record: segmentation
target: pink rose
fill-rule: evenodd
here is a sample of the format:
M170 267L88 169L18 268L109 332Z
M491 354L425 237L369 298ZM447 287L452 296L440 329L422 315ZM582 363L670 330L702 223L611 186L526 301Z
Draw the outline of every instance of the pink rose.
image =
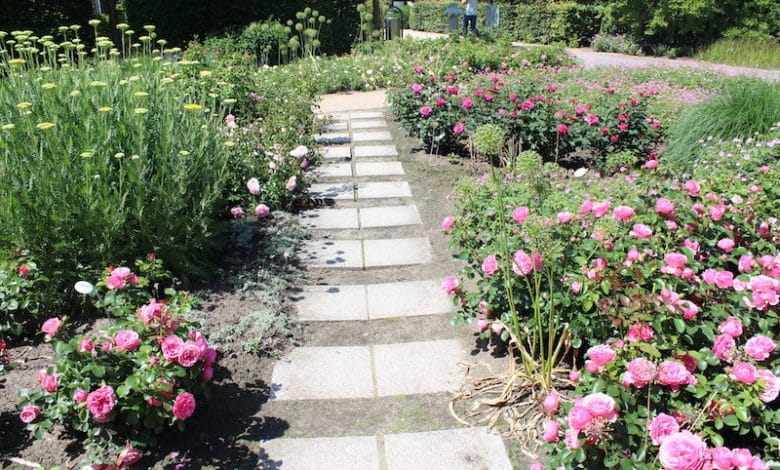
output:
M27 424L31 423L40 417L42 411L37 406L31 405L26 405L22 410L20 414L20 420Z
M750 385L756 382L758 380L756 367L751 363L740 361L736 361L731 368L729 376L732 380Z
M482 270L489 276L494 274L498 270L497 260L495 255L490 255L485 257L482 263Z
M74 394L73 398L76 403L81 403L86 401L88 396L88 394L85 390L79 389L77 389L74 393Z
M260 184L258 179L253 177L248 180L246 184L247 188L250 193L250 194L255 195L259 194L260 190Z
M776 345L773 340L766 336L758 334L748 340L745 345L745 352L752 358L758 361L762 361L768 358L771 353L776 349Z
M212 380L214 375L214 368L211 366L205 366L203 370L202 375L202 379L204 382L208 382Z
M478 317L476 321L476 324L478 331L483 331L487 329L489 324L487 318L483 317Z
M48 339L53 338L57 334L59 329L61 325L61 321L58 317L54 317L46 320L43 324L41 328L41 332L45 333L45 338Z
M589 348L586 353L589 359L593 361L599 368L602 368L606 365L614 360L616 356L616 352L608 345L602 344Z
M197 363L201 356L201 351L195 342L187 340L189 341L184 342L182 346L179 354L176 359L179 364L185 367L191 367Z
M132 351L136 349L140 346L141 342L139 335L135 331L129 330L120 330L114 337L114 341L117 347L117 351Z
M573 216L573 214L569 212L561 212L557 214L557 221L562 224L567 223L572 220Z
M574 429L570 429L570 430L566 432L564 439L567 448L571 450L579 449L581 446L579 439L579 431Z
M585 215L591 212L593 207L593 202L589 200L585 200L580 206L580 213L581 215Z
M584 431L593 419L593 415L584 406L576 405L570 409L568 416L569 427L577 431Z
M116 463L121 467L126 467L131 465L138 461L143 455L142 451L127 444L117 457Z
M723 289L732 287L734 279L733 273L729 271L717 271L714 278L714 282L717 287Z
M717 247L728 253L729 252L730 252L734 249L735 243L733 240L727 238L723 238L717 242Z
M616 401L610 396L603 393L596 393L585 396L582 400L582 406L594 417L600 417L605 419L610 422L614 422L617 418L618 414L616 410Z
M747 449L743 448L737 448L731 450L731 463L735 466L741 468L745 468L749 466L752 460L752 456L751 452Z
M750 254L740 256L738 263L738 270L741 272L747 272L752 271L754 264L754 260Z
M731 459L731 450L725 447L717 447L711 450L710 455L714 468L718 470L731 470L733 466Z
M579 381L580 375L579 371L577 370L571 370L568 375L569 380L572 382L576 383Z
M684 187L690 196L695 196L699 194L701 189L699 184L694 180L688 180L685 184L684 182Z
M424 106L419 109L419 113L423 118L427 118L432 115L433 110L430 106Z
M647 428L650 433L653 444L657 446L661 444L667 436L679 432L679 424L675 418L667 414L661 413L647 423Z
M585 119L586 123L590 126L595 126L598 124L599 120L598 116L597 116L593 114L588 114Z
M559 434L559 423L555 420L546 420L543 425L543 438L545 442L550 443L559 441L558 432Z
M665 198L660 198L656 200L656 212L663 215L670 216L670 217L674 215L675 207L673 203L669 199Z
M453 133L456 135L462 135L465 129L463 125L459 123L454 126L453 127Z
M707 456L707 447L700 437L685 430L667 435L660 446L658 456L660 462L665 470L699 470L703 465Z
M715 356L724 361L730 362L733 358L736 347L736 344L733 337L728 334L724 334L715 336L712 351Z
M419 94L421 93L423 89L423 86L424 85L415 83L416 84L412 84L410 88L415 94Z
M692 385L696 383L696 380L683 364L679 362L670 360L666 360L659 365L657 369L657 378L659 383L669 386L675 391L684 385Z
M512 217L516 223L521 224L526 220L530 213L528 208L523 206L519 206L514 209L512 213Z
M94 347L93 343L87 336L83 337L78 348L78 351L83 353L84 352L89 352L93 351Z
M543 401L543 405L546 410L551 413L555 413L558 409L560 404L560 395L554 391L552 391L546 395Z
M664 261L669 267L677 269L682 268L686 265L687 261L687 257L683 254L678 252L675 252L664 255Z
M513 255L513 263L512 268L515 274L522 277L526 276L534 271L534 262L530 256L526 252L522 250L517 250Z
M292 191L296 189L297 187L297 176L294 175L289 178L285 185L285 187L288 191Z
M270 214L270 209L267 205L263 204L259 204L254 210L256 217L260 218L264 218Z
M598 203L593 204L592 211L593 215L597 218L604 216L609 210L610 205L609 201L603 201Z
M622 381L623 386L633 386L637 388L643 387L653 381L656 376L656 367L654 363L644 358L636 358L628 363L626 371L623 376Z
M766 403L771 403L777 398L780 393L780 377L775 376L771 371L762 369L756 373L759 383L761 383L764 391L758 394L759 399Z
M442 289L449 295L454 295L458 289L459 283L458 279L451 276L448 276L443 279L442 285Z
M58 380L56 375L48 375L45 369L44 369L39 371L38 378L40 384L44 391L48 393L53 393L57 391L58 387Z
M709 208L710 217L715 221L720 221L725 213L726 209L725 206L720 205L718 206L714 206Z
M240 219L245 217L245 213L241 207L234 207L230 209L230 213L233 218L236 219Z
M170 335L162 340L161 344L161 348L163 355L168 362L172 362L178 358L182 351L184 343L180 337L174 335Z
M558 133L563 135L567 134L568 130L568 126L565 124L561 124L557 126L557 131Z
M94 421L100 423L106 423L109 419L109 415L115 406L116 404L116 397L114 393L114 389L110 386L105 385L89 393L86 400L88 409L92 415Z
M441 223L440 227L443 232L448 233L452 230L453 225L455 221L455 217L453 216L446 216Z
M629 236L634 237L640 239L644 239L651 238L653 234L652 229L646 225L642 224L635 224L632 229L629 233Z
M463 109L469 109L473 107L473 101L469 98L463 98L461 105Z
M630 207L621 205L616 207L613 211L613 217L618 220L622 221L626 221L635 215L635 210Z
M186 393L179 394L174 401L172 408L172 413L177 419L184 420L191 416L194 412L196 405L195 397L190 392L184 392Z
M718 330L722 333L728 335L732 337L737 337L741 335L743 331L743 325L741 321L737 318L730 315L727 319L718 326Z
M289 155L296 158L302 158L306 156L308 154L309 150L306 146L302 145L299 145L289 152Z

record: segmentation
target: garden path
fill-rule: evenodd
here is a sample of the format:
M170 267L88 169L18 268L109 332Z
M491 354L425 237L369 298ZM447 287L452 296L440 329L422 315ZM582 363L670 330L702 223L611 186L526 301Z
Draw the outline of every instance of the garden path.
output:
M581 61L586 69L602 66L647 67L683 67L702 68L720 72L730 75L743 75L772 80L780 80L780 70L772 70L733 66L703 62L690 59L673 59L657 57L634 56L616 53L597 52L589 48L567 48L568 52ZM404 30L404 37L414 39L430 39L447 37L447 34L410 30ZM516 42L512 44L519 47L532 47L536 45Z
M448 258L446 244L427 205L425 165L416 165L404 147L400 150L385 119L383 92L326 95L320 105L332 122L318 139L326 144L324 163L314 171L319 181L311 186L310 195L324 202L323 207L302 212L300 221L313 232L298 254L301 261L322 283L301 288L292 298L301 319L314 333L274 365L271 398L263 412L289 423L284 437L261 442L259 469L304 470L358 469L363 470L508 470L512 468L502 438L483 427L461 427L448 412L448 399L477 368L477 361L494 360L474 349L474 338L468 328L450 326L448 320L455 307L439 286L442 272L458 268Z

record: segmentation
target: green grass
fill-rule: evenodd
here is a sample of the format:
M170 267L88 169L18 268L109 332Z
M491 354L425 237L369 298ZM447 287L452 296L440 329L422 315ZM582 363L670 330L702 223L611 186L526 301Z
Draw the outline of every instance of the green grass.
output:
M667 140L668 150L661 155L666 165L671 169L681 169L690 168L692 163L698 157L702 141L715 141L749 137L756 132L764 133L780 120L780 82L769 82L757 79L740 78L727 81L722 93L708 100L693 106L684 113L672 129Z
M705 49L695 54L694 59L723 64L768 69L780 69L780 42L771 40L741 40L723 39L716 42Z

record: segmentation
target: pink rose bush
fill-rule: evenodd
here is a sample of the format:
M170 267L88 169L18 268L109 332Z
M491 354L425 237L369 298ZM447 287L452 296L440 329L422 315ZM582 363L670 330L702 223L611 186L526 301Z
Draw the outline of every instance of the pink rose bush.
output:
M168 289L166 299L150 298L127 315L115 314L114 322L101 331L64 339L61 333L53 338L53 348L57 355L52 365L39 372L40 390L22 394L20 418L39 439L57 423L84 434L100 447L107 447L121 437L148 444L153 442L155 434L179 421L189 420L197 410L196 396L207 392L217 358L217 352L211 348L197 325L183 317L198 301L188 294ZM140 292L131 292L131 285L112 287L108 281L96 301L98 305L111 309L127 306L130 298L141 299ZM127 465L141 456L136 449L126 451L122 459ZM161 269L160 260L150 260L151 265L139 267L142 273ZM138 276L139 284L147 282L145 276ZM109 270L112 276L120 268ZM129 269L123 275L130 279Z

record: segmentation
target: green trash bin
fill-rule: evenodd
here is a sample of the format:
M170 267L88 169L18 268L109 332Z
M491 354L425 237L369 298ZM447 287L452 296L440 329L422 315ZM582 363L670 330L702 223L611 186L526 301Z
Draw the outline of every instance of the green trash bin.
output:
M384 40L391 40L403 37L403 30L404 26L403 21L403 14L400 8L396 7L391 7L384 16Z

